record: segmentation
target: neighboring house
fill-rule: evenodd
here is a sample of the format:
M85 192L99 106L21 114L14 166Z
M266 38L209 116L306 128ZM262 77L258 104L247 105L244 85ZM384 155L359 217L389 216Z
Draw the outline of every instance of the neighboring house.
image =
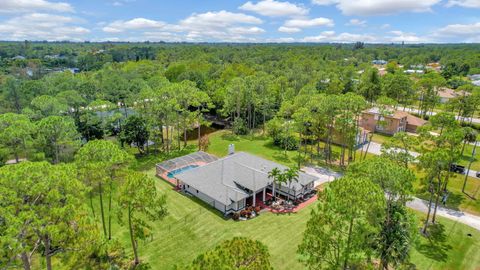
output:
M382 116L378 108L372 108L363 112L360 122L360 126L366 130L373 132L377 132L386 134L393 135L398 132L404 131L411 132L416 132L417 128L424 125L426 121L420 118L414 116L406 112L397 110L393 110L389 115Z
M269 172L274 168L279 168L282 172L287 167L265 159L243 152L237 152L220 159L201 164L195 161L195 165L183 165L189 169L176 168L176 174L169 176L177 181L177 187L185 193L193 195L226 215L235 212L239 211L250 205L256 206L256 201L266 201L267 193L272 193L272 185L273 179L268 177ZM276 185L275 192L284 196L289 196L294 199L301 198L306 194L314 191L314 182L317 178L299 171L298 182L292 182L290 189L287 184L280 186ZM157 167L162 167L160 163ZM164 174L159 174L163 177Z
M407 113L407 121L406 130L407 132L416 133L418 128L426 124L427 122L427 121L423 119Z
M409 74L423 74L424 72L424 70L416 70L412 69L408 69L404 71L404 73Z
M378 59L379 60L374 60L373 59L372 64L377 65L386 65L387 63L387 61Z
M470 93L462 91L456 91L453 89L452 89L444 87L438 90L437 95L439 96L441 104L442 103L446 103L450 100L457 97L464 95L470 95Z
M24 56L18 55L17 56L10 58L13 60L25 60L26 58Z
M474 84L476 86L480 86L480 74L472 74L474 75L470 75L468 76L472 82L472 84Z

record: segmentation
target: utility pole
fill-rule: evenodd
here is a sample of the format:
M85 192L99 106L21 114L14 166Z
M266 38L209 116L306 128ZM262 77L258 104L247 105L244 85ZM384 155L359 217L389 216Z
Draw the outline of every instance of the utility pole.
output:
M471 166L474 160L475 155L476 153L477 141L475 141L474 147L472 151L472 155L468 166L467 173L466 173L462 189L462 192L465 193L465 189L467 181Z

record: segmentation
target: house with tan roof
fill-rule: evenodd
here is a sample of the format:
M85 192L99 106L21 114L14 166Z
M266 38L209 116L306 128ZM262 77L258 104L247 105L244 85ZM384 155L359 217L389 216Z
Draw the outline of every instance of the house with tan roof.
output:
M446 103L450 100L464 95L470 95L470 93L463 91L455 91L454 89L443 87L444 88L440 88L437 92L438 97L439 96L441 104L442 103Z
M379 108L375 107L364 111L360 120L360 127L371 132L375 132L393 135L398 132L410 132L415 133L418 127L423 126L427 121L412 115L406 112L392 109L390 113L386 114L384 113L382 114Z

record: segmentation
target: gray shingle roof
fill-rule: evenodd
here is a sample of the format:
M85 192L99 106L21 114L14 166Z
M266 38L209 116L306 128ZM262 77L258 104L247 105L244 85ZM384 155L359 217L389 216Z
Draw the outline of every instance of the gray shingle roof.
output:
M214 199L226 205L250 196L248 191L255 190L260 190L272 183L272 179L268 179L268 172L275 168L282 170L287 169L287 167L265 159L243 152L238 152L233 154L199 167L185 171L176 175L177 179L191 186ZM299 191L304 186L316 180L314 176L299 172L299 182L292 182L291 189Z

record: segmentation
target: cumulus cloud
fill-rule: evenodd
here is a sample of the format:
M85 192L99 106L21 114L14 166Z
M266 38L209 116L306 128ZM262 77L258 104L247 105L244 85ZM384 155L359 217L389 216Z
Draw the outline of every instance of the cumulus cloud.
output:
M447 39L453 42L480 42L480 22L470 24L454 24L448 25L437 30L433 35L434 38L443 40Z
M45 11L68 12L73 12L74 10L70 4L62 2L52 2L44 0L0 0L0 13L15 13L26 12Z
M449 0L446 7L457 6L469 8L480 8L480 1L478 0Z
M75 24L81 22L81 20L74 18L65 16L40 13L30 13L18 17L14 17L4 22L0 23L0 35L2 39L11 40L47 40L51 41L66 40L72 40L76 41L80 40L84 40L86 34L90 33L90 30Z
M262 20L256 17L248 15L241 13L234 13L223 10L216 12L209 12L198 14L194 14L184 20L180 21L180 25L184 27L202 28L203 27L216 27L218 28L230 26L234 24L261 24Z
M278 28L279 33L280 32L287 33L296 33L302 31L302 29L295 27L288 27L282 26Z
M415 43L426 42L427 40L426 38L422 38L418 37L415 33L407 33L402 31L394 30L396 31L391 31L389 32L395 36L391 37L390 37L389 41L394 42L398 42Z
M166 23L159 21L152 20L143 18L136 18L131 20L125 21L114 21L101 29L105 32L112 33L116 33L123 32L129 30L149 29L156 28L160 28L166 25Z
M323 42L328 42L347 43L351 43L359 41L368 42L375 42L377 39L373 36L366 34L358 34L346 33L346 32L336 35L337 34L333 31L325 31L320 34L321 35L313 36L309 36L305 37L300 41L305 42L316 42L314 43Z
M355 19L351 19L350 18L349 23L346 24L348 25L355 26L359 26L363 27L366 26L366 21L364 20Z
M253 25L258 25L264 22L259 18L241 13L234 13L223 10L213 12L195 13L188 17L179 21L177 24L170 24L160 21L143 18L137 18L127 21L115 21L103 27L103 31L109 33L118 33L123 32L127 33L130 37L135 36L137 40L149 40L156 41L160 40L169 41L236 41L255 41L257 35L264 33L264 29Z
M432 6L439 3L442 0L401 0L403 1L395 0L357 0L353 1L349 0L313 0L313 3L319 5L330 5L335 4L337 8L341 10L344 15L370 16L375 15L386 15L403 12L426 12L431 11Z
M309 10L306 8L300 5L288 2L284 2L272 0L263 0L255 4L250 1L245 3L238 8L242 10L254 12L264 16L274 17L291 16L300 16L308 14Z
M307 19L295 19L287 20L284 24L285 27L294 28L303 28L319 26L325 26L330 27L334 26L334 24L333 20L327 18L319 17L321 18Z

